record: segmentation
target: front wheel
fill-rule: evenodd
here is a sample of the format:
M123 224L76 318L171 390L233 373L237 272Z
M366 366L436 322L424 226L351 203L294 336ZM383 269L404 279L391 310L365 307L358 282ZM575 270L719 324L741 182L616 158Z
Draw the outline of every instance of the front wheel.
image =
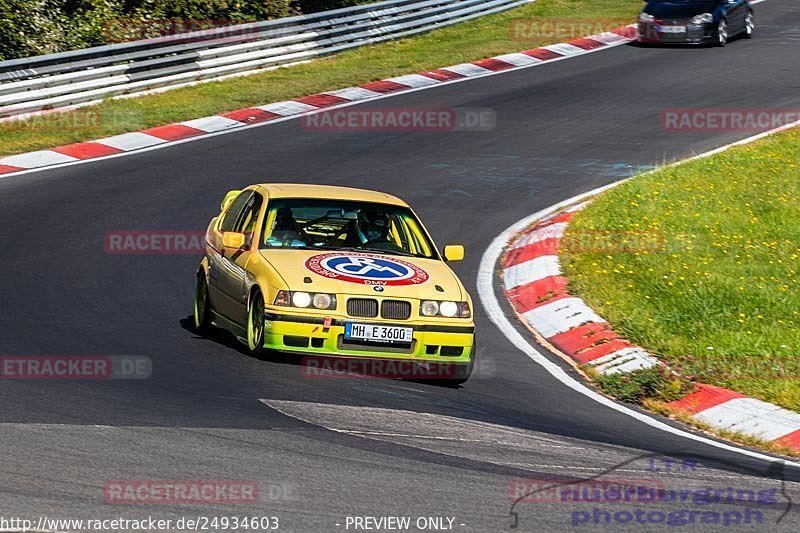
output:
M470 378L474 368L474 358L469 363L465 364L460 364L456 365L456 370L453 379L449 380L449 384L452 386L456 386L461 385L467 382Z
M208 286L204 275L201 271L197 277L194 299L193 312L194 326L197 331L202 334L206 333L210 328L210 316L208 292Z
M745 21L745 29L743 35L745 39L750 39L753 37L755 30L755 19L753 11L748 11Z
M718 23L715 32L715 37L714 44L719 47L723 47L727 44L728 40L728 25L726 19L722 18Z
M474 345L470 361L466 363L444 363L444 368L440 368L443 374L447 374L444 379L438 380L440 384L447 387L457 387L467 382L470 378L474 370L476 354L477 351Z
M253 355L260 355L263 351L265 327L265 315L264 300L260 291L256 291L251 298L248 307L247 334L247 341L248 351Z

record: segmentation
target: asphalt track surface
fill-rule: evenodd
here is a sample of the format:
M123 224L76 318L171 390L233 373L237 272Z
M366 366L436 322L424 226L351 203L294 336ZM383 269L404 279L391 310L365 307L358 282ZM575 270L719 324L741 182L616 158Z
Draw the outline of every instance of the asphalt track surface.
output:
M147 355L154 361L152 378L138 381L44 382L0 380L0 512L3 516L77 518L277 515L284 531L345 531L346 516L449 516L458 531L503 531L513 524L508 487L514 478L571 479L605 475L607 479L656 479L672 488L771 488L800 496L797 472L661 432L571 392L514 348L476 305L481 364L476 376L461 389L377 379L307 379L294 362L251 359L228 337L199 338L188 325L197 257L182 255L108 255L103 250L103 234L114 229L204 229L226 190L261 181L291 181L375 188L402 196L416 208L439 244L463 242L469 257L455 268L476 299L475 280L481 254L496 235L525 215L660 162L702 152L748 136L750 132L670 133L661 129L660 112L670 108L748 108L797 109L800 105L800 11L793 0L772 0L757 7L758 37L752 41L734 41L725 49L645 48L627 46L538 67L394 97L370 104L369 108L489 108L497 114L497 126L492 132L392 133L327 133L304 130L296 119L131 156L0 179L1 355ZM260 483L261 501L249 506L191 505L122 506L104 503L103 485L118 479L245 479ZM575 511L630 509L608 502L597 504L522 503L516 506L521 530L552 531L572 528ZM779 522L787 498L780 496L755 529L797 531L800 519L795 507ZM648 454L693 458L700 466L669 473L647 471ZM675 529L662 524L605 524L602 518L576 529ZM690 529L751 530L754 525L699 524ZM646 508L705 510L696 504L662 504ZM723 510L743 511L741 505L727 503Z

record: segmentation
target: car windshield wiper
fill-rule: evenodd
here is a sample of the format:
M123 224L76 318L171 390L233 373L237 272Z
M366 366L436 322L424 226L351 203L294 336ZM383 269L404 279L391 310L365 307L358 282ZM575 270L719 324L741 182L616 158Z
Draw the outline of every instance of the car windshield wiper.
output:
M424 257L419 255L406 252L373 248L358 247L354 249L357 251L364 251L383 254L390 255L395 255L409 257Z
M426 258L423 256L406 252L374 248L364 247L342 246L321 246L314 249L320 249L340 251L368 252L389 255L395 255L407 257L413 257Z

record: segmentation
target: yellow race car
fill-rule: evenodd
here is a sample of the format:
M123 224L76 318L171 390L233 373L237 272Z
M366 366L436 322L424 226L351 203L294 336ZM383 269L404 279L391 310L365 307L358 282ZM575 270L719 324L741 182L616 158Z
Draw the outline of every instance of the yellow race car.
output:
M200 332L213 325L231 331L254 355L264 350L319 356L399 363L441 371L423 374L461 384L469 378L475 361L474 328L471 297L446 262L463 260L464 250L460 245L446 246L441 255L412 209L402 200L384 193L342 187L290 184L260 184L228 192L222 201L220 214L212 219L206 234L206 251L198 270L194 302L194 323ZM410 379L424 375L411 372Z

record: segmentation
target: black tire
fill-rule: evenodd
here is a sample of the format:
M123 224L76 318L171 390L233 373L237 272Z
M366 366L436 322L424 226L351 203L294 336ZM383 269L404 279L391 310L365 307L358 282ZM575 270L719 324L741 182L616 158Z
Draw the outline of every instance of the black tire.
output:
M201 334L207 334L211 327L211 320L210 301L208 295L208 287L204 273L200 272L197 276L194 299L193 312L194 328Z
M714 46L719 47L724 47L728 43L729 35L729 29L727 19L721 18L717 24L714 34Z
M474 345L470 361L467 363L462 364L454 363L446 363L443 372L447 374L448 377L438 381L441 385L455 388L467 382L470 378L474 368L477 349Z
M748 10L745 21L745 28L743 32L743 38L748 39L752 39L754 35L755 29L755 18L753 10Z
M456 365L456 370L453 379L449 380L449 386L458 386L463 384L467 382L470 378L474 368L474 355L473 358L469 363L465 364L460 364Z
M260 291L256 290L253 294L248 303L247 323L247 349L250 354L256 356L261 356L264 351L265 318L264 313L264 300Z

